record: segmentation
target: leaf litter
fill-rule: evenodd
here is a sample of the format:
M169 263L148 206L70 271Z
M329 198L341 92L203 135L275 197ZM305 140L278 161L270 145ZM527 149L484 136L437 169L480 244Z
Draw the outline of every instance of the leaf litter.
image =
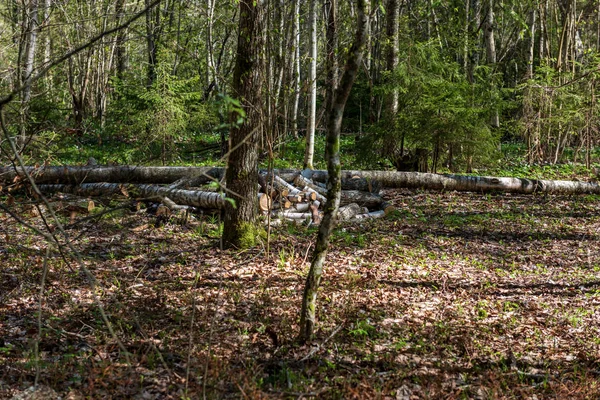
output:
M39 382L65 398L304 398L409 399L432 398L553 398L592 399L600 397L600 205L594 196L546 196L490 195L393 190L385 193L398 211L384 219L343 225L335 231L318 300L318 329L313 342L297 345L299 307L316 229L292 224L272 231L268 255L266 245L247 251L219 251L217 221L191 220L185 226L169 223L157 228L148 214L127 212L83 222L68 232L100 284L97 290L117 334L131 356L128 365L100 317L90 289L69 255L52 254L42 308L42 328L39 346ZM35 340L38 334L37 311L46 245L6 215L0 213L0 266L0 398L10 398L32 387L36 374ZM15 211L30 223L42 227L39 217L16 206Z

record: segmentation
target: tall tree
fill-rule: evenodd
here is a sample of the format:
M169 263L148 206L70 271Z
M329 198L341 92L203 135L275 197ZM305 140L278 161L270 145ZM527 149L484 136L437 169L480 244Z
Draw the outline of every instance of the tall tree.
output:
M223 242L226 247L237 247L246 245L245 240L253 231L253 225L257 210L258 154L258 145L261 135L261 115L263 76L262 66L263 36L263 0L239 0L239 28L236 61L233 79L233 93L242 103L245 114L245 119L241 125L236 124L237 116L232 116L233 120L230 132L230 151L227 164L226 181L228 196L233 198L235 204L228 203L226 209L224 220Z
M497 59L494 29L495 22L494 19L494 4L493 0L486 0L486 12L484 24L484 35L486 47L486 56L488 65L495 69ZM498 110L493 110L492 112L491 125L496 128L500 126L499 115Z
M218 90L216 71L213 46L214 38L213 40L215 0L207 0L206 13L207 13L206 24L206 67L208 90L209 94L214 86Z
M153 8L149 7L150 0L145 0L145 5L147 9L146 14L146 29L147 51L148 60L147 79L147 86L149 87L153 85L156 79L157 75L156 71L158 50L157 41L159 33L160 19L160 11L157 7Z
M536 26L536 11L537 11L535 7L533 7L530 12L530 18L529 31L530 31L528 47L527 64L527 73L526 78L532 80L533 76L535 53L534 55L535 48Z
M21 128L21 139L23 144L25 144L27 140L27 130L26 130L28 115L28 104L31 98L32 75L33 75L39 25L38 12L38 0L31 0L29 4L27 23L27 32L26 49L23 64L23 74L22 79L23 85L22 102L21 115L22 113Z
M305 286L302 305L299 337L302 342L308 340L312 337L315 324L317 291L320 285L325 260L328 250L330 237L335 225L339 207L341 191L341 169L339 153L341 125L345 106L362 61L364 47L366 42L369 18L368 13L369 0L357 0L358 20L355 38L348 54L346 64L339 85L336 89L331 108L328 113L326 155L328 174L328 183L327 202L325 207L324 216L319 228L317 240ZM334 68L330 60L327 69Z
M314 149L316 122L317 83L316 71L317 61L317 0L310 0L309 11L309 72L309 106L306 133L306 143L304 163L304 168L313 169Z
M116 66L117 78L121 81L124 77L124 75L127 68L127 56L125 43L126 39L127 31L126 29L122 29L117 32L116 41ZM117 0L115 4L115 11L117 19L117 23L121 23L124 19L125 13L125 0Z
M386 6L387 19L386 22L386 36L387 41L386 56L386 69L390 74L397 68L399 60L399 18L400 4L399 0L388 0ZM397 87L394 87L391 95L387 102L387 111L389 119L394 117L398 110L399 92Z
M300 96L300 28L300 0L294 0L293 23L292 37L294 54L293 57L293 81L294 91L293 89L294 96L291 113L291 120L292 130L294 137L298 137L298 112Z

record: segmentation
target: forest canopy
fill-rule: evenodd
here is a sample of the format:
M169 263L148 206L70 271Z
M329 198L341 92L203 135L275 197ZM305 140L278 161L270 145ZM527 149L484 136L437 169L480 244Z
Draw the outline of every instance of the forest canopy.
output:
M354 139L344 148L357 166L436 171L470 171L491 165L500 158L500 143L516 143L528 163L585 162L588 167L597 161L598 113L595 89L598 73L598 7L594 2L570 0L520 1L509 0L417 1L378 0L372 3L366 56L345 111L343 132ZM0 92L7 94L18 88L17 100L5 108L6 127L33 162L84 162L92 155L101 163L137 164L216 163L226 150L230 125L245 118L238 99L231 86L236 53L238 9L234 1L210 0L203 2L173 0L136 2L119 1L17 0L0 3ZM261 153L274 155L280 166L300 166L306 135L308 147L322 143L329 81L325 69L327 9L322 2L269 0L264 3L265 35L262 52L264 84ZM340 2L336 10L338 30L332 51L337 66L349 49L355 12L354 2ZM121 25L118 29L39 76L46 66L94 37ZM127 25L130 18L140 11L144 15Z

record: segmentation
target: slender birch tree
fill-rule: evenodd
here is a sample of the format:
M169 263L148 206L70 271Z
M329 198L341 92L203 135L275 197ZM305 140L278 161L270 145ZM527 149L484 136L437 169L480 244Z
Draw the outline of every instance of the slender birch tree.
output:
M300 0L294 0L293 25L293 31L292 35L294 56L293 59L293 75L294 95L291 114L291 120L292 130L294 137L298 137L298 112L300 96L300 21Z
M325 207L324 216L318 231L317 240L305 286L301 312L299 341L307 341L312 337L316 320L316 300L329 244L331 234L335 226L340 202L341 188L340 141L340 136L343 113L352 87L362 62L363 52L367 37L368 25L369 20L368 15L369 0L357 0L357 26L355 38L347 56L345 67L339 85L336 89L328 115L327 130L326 157L328 173L328 183L327 202ZM333 68L332 63L328 62L328 69Z
M304 162L304 168L313 169L314 149L316 122L317 81L316 73L317 59L317 0L310 0L309 11L309 28L310 32L309 41L309 74L308 78L309 82L309 95L308 116L306 130L306 142Z

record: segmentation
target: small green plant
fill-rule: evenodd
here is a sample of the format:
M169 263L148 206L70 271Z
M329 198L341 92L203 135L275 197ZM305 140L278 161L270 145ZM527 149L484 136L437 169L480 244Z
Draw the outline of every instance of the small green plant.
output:
M408 342L406 339L400 338L395 341L393 346L395 350L399 351L407 347L408 343Z
M476 304L475 308L476 314L478 319L484 319L488 317L488 310L487 312L488 305L486 301L480 301Z
M373 326L368 319L360 320L355 323L348 333L355 338L366 339L366 338L374 335L376 331L376 327Z
M503 303L503 311L506 312L511 312L519 310L520 307L518 303L513 302L509 301L507 301Z
M292 248L289 251L284 248L280 249L278 253L278 268L281 269L286 269L284 268L290 266L293 261L294 261L296 256L294 247L290 247Z

